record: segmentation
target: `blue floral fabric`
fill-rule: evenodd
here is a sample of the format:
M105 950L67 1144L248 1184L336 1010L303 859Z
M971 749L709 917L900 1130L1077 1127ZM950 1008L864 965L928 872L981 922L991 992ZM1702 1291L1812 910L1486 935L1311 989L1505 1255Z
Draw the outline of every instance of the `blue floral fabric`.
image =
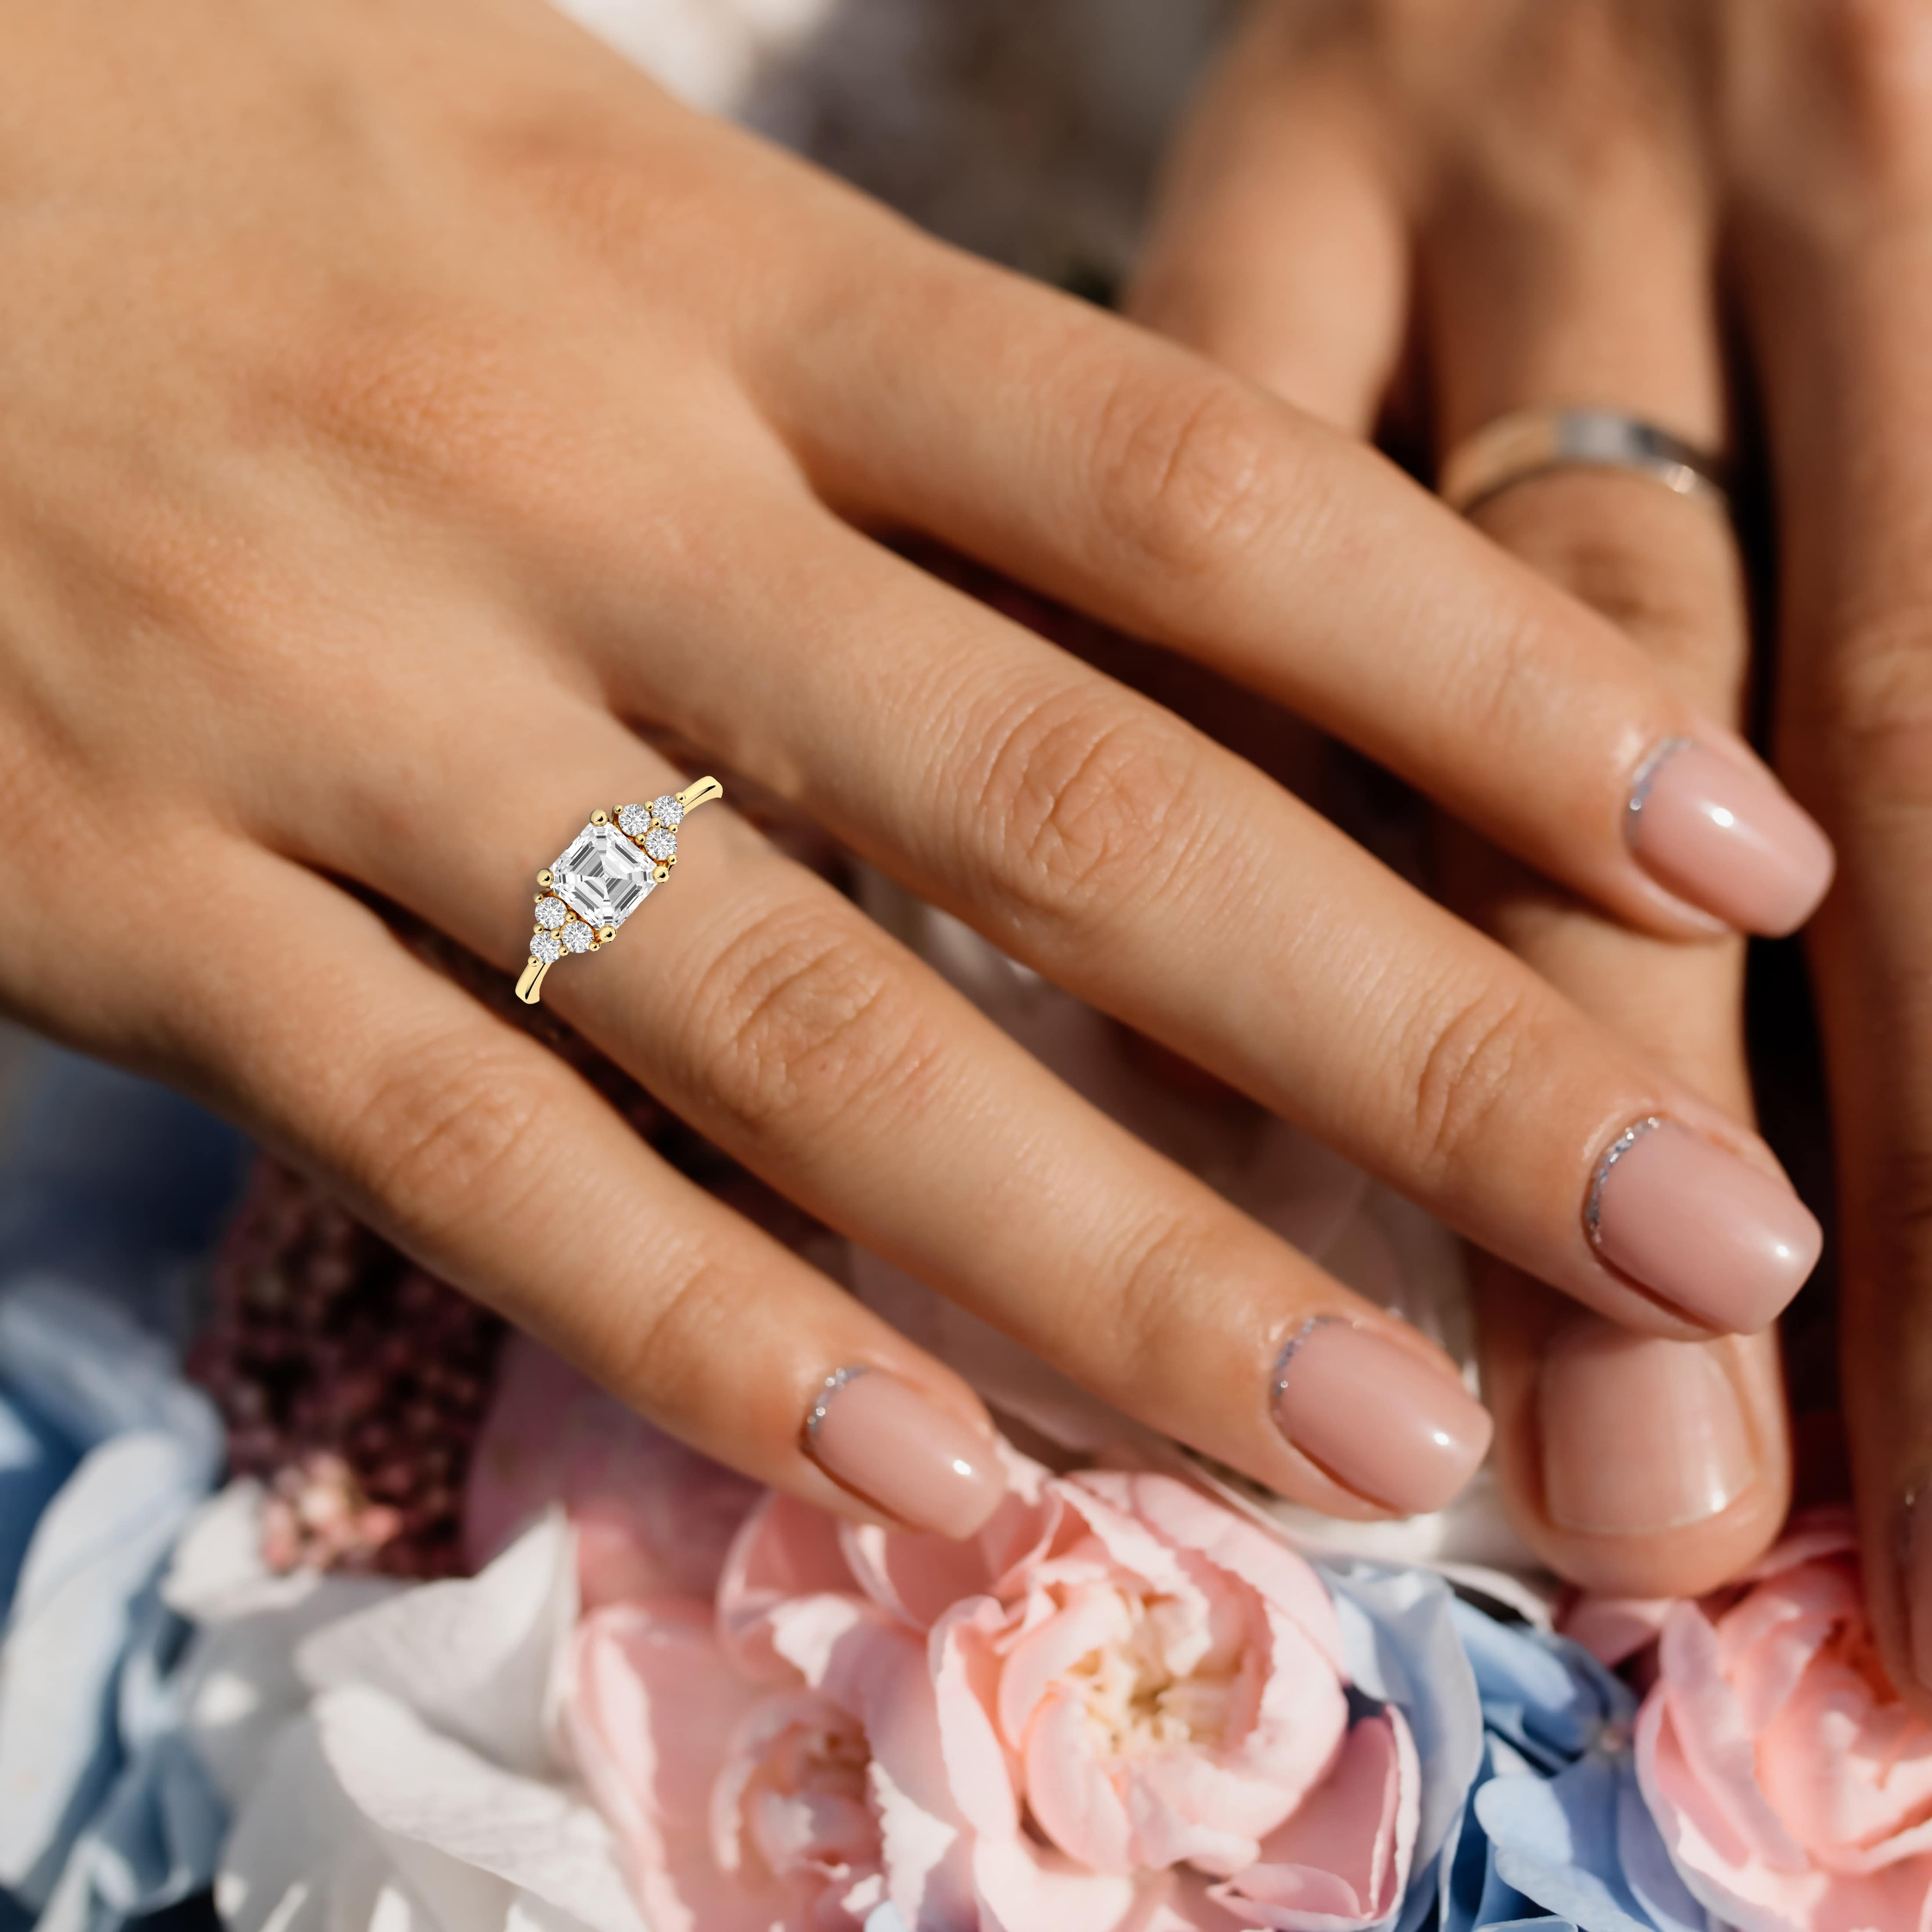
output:
M167 1677L187 1631L158 1599L158 1581L181 1529L220 1474L223 1430L212 1406L178 1374L178 1354L194 1321L194 1266L217 1235L238 1189L248 1150L241 1137L178 1096L75 1057L42 1049L24 1094L16 1094L10 1150L0 1159L0 1932L107 1932L206 1886L226 1825L218 1799L173 1729Z
M1426 1730L1405 1695L1393 1696L1412 1715L1424 1778L1424 1820L1414 1876L1392 1932L1711 1932L1710 1921L1676 1875L1637 1786L1630 1738L1636 1700L1624 1682L1570 1641L1496 1618L1456 1598L1441 1579L1368 1564L1330 1564L1328 1579L1342 1606L1352 1671L1376 1673L1364 1688L1390 1696L1398 1672L1424 1687L1436 1721ZM1479 1730L1472 1735L1459 1680L1472 1694ZM1432 1842L1426 1826L1448 1811L1452 1822ZM1358 1618L1371 1626L1372 1646L1365 1651Z

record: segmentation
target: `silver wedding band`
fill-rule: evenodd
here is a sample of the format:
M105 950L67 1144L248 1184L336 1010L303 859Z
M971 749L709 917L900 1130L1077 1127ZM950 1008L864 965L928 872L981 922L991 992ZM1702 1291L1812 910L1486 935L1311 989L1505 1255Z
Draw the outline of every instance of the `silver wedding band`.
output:
M1638 418L1609 410L1540 406L1514 412L1494 420L1456 446L1441 467L1438 491L1450 507L1462 514L1522 481L1562 469L1576 467L1611 468L1642 475L1682 496L1705 499L1726 510L1730 501L1723 460Z

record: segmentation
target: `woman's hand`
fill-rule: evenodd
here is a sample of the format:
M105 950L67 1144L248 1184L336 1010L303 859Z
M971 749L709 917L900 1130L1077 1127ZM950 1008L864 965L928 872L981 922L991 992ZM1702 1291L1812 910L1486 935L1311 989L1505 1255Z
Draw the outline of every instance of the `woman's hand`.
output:
M1822 842L1744 748L1604 620L1496 550L1366 449L1172 346L934 244L813 172L676 106L534 0L290 9L257 0L192 0L132 14L82 1L7 17L0 118L0 988L36 1024L194 1084L344 1184L379 1224L707 1452L819 1502L964 1532L991 1508L998 1481L964 1387L797 1259L656 1160L566 1068L411 959L352 889L407 905L512 974L524 958L531 880L596 806L651 798L679 781L638 735L647 726L782 792L868 858L1041 970L1319 1133L1502 1256L1618 1322L1660 1335L1761 1328L1809 1269L1816 1228L1756 1140L1178 718L933 580L875 539L916 530L1239 680L1385 760L1494 842L1647 932L1685 934L1735 904L1722 862L1660 880L1622 830L1633 777L1654 746L1689 736L1718 759L1739 824L1783 841L1787 888L1760 922L1795 921L1822 884ZM546 995L586 1036L732 1154L830 1223L942 1288L1144 1419L1309 1502L1354 1514L1442 1502L1482 1454L1487 1424L1434 1353L1069 1094L824 884L716 810L685 829L683 870L607 954L554 975ZM1581 1214L1598 1158L1630 1122L1656 1114L1684 1123L1638 1186L1607 1187L1600 1252ZM1698 1267L1658 1252L1655 1227L1694 1210L1716 1231Z
M1845 1400L1877 1618L1894 1678L1932 1705L1932 1257L1924 1210L1932 1154L1932 698L1924 532L1932 517L1932 364L1922 320L1932 290L1932 12L1919 0L1746 0L1687 8L1670 0L1387 0L1387 4L1258 7L1192 120L1137 304L1139 314L1337 423L1362 432L1425 365L1438 454L1511 409L1548 404L1616 407L1718 446L1730 429L1721 304L1734 302L1747 328L1769 434L1782 553L1778 738L1786 766L1837 838L1845 871L1816 928L1813 951L1830 1054L1844 1236ZM1497 1413L1504 1484L1525 1534L1559 1569L1604 1588L1657 1593L1699 1589L1733 1571L1774 1532L1790 1486L1768 1338L1672 1346L1615 1335L1498 1266L1484 1280L1486 1391ZM1573 472L1520 484L1474 513L1496 538L1617 620L1697 702L1735 716L1748 670L1736 561L1718 520L1639 479ZM1674 944L1622 929L1467 848L1452 871L1460 904L1582 1004L1745 1118L1735 941Z

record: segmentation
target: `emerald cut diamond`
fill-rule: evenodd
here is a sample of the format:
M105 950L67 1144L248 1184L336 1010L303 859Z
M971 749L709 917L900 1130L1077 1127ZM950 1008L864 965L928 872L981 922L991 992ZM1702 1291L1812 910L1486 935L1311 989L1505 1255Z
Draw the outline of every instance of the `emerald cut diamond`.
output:
M589 824L552 866L552 891L566 902L590 928L620 926L650 893L656 884L652 862L615 825Z

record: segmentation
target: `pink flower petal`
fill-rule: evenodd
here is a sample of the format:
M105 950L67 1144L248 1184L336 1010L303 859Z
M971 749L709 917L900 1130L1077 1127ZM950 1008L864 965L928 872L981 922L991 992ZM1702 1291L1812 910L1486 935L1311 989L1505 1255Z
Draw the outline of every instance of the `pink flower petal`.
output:
M1330 1772L1348 1732L1347 1702L1342 1678L1334 1670L1330 1659L1298 1620L1291 1622L1270 1611L1268 1624L1268 1660L1258 1709L1246 1736L1232 1742L1227 1754L1231 1762L1282 1793L1286 1808L1292 1808Z
M772 1654L790 1666L809 1687L824 1690L848 1708L854 1708L845 1690L842 1676L855 1657L862 1656L867 1641L883 1628L896 1628L874 1605L855 1595L820 1594L786 1600L772 1606L764 1620Z
M1214 1885L1208 1877L1182 1868L1166 1874L1172 1888L1157 1900L1146 1921L1145 1932L1238 1932L1238 1916L1231 1916L1229 1908L1213 1896Z
M1260 1840L1280 1822L1290 1808L1274 1789L1224 1767L1198 1748L1178 1747L1124 1760L1117 1768L1133 1833L1134 1863L1154 1870L1187 1862L1216 1876L1228 1876L1251 1864L1258 1855Z
M1659 1684L1640 1711L1635 1742L1637 1769L1644 1798L1679 1873L1694 1894L1723 1923L1742 1932L1924 1932L1932 1928L1932 1859L1914 1859L1872 1876L1849 1876L1832 1874L1808 1862L1796 1871L1775 1868L1754 1855L1702 1790L1697 1773L1684 1751L1672 1703Z
M1028 1804L1032 1816L1054 1844L1073 1858L1096 1872L1130 1874L1139 1862L1133 1827L1121 1793L1093 1745L1084 1706L1074 1693L1058 1686L1050 1690L1032 1714L1022 1750Z
M1006 1619L999 1604L988 1598L957 1604L938 1622L928 1638L928 1666L935 1696L937 1718L948 1785L961 1811L975 1830L992 1840L1010 1838L1019 1829L1014 1760L1003 1745L993 1716L1000 1666L997 1645Z
M1726 1673L1747 1728L1757 1732L1773 1723L1838 1628L1838 1620L1828 1614L1813 1616L1793 1613L1784 1617L1728 1663Z
M783 1897L761 1880L750 1884L719 1870L711 1856L709 1808L711 1790L733 1732L759 1694L734 1674L721 1648L706 1606L673 1600L654 1606L612 1606L590 1617L578 1630L562 1714L563 1736L593 1800L616 1836L626 1873L653 1932L763 1932L791 1923Z
M982 1916L976 1932L1151 1932L1165 1900L1177 1889L1172 1874L1130 1876L1100 1874L1082 1868L1058 1852L1047 1851L1022 1837L982 1840L974 1850L974 1872Z
M887 1529L878 1526L847 1523L841 1526L842 1548L857 1583L871 1600L913 1630L925 1631L955 1602L990 1592L996 1576L979 1535L962 1540ZM996 1516L1010 1508L1024 1510L1026 1505L1010 1497Z
M1724 1676L1718 1634L1695 1605L1680 1604L1666 1620L1660 1646L1660 1689L1670 1701L1679 1744L1713 1822L1720 1818L1730 1840L1774 1870L1802 1874L1808 1863L1802 1847L1790 1835L1757 1781L1754 1739L1736 1697Z
M1264 1844L1259 1862L1210 1891L1251 1924L1277 1932L1340 1932L1370 1925L1394 1909L1406 1887L1420 1816L1420 1772L1412 1739L1399 1711L1392 1706L1353 1726L1330 1778Z
M1613 1669L1658 1640L1675 1599L1612 1598L1586 1595L1578 1599L1560 1618L1558 1626L1561 1634L1578 1642L1604 1665Z
M733 1536L761 1494L759 1486L658 1430L541 1345L514 1332L504 1342L494 1394L475 1450L464 1499L464 1545L472 1568L480 1570L544 1509L561 1502L578 1532L579 1587L585 1607L647 1596L711 1596Z
M1129 1628L1126 1606L1119 1588L1100 1583L1068 1592L1064 1608L1024 1632L1008 1648L1000 1678L994 1712L1003 1738L1011 1749L1023 1750L1033 1712L1063 1675L1090 1653L1127 1636Z
M1932 1728L1894 1700L1878 1702L1868 1679L1840 1662L1820 1658L1758 1739L1756 1760L1765 1792L1818 1864L1828 1870L1852 1874L1870 1872L1932 1850Z
M837 1518L794 1498L771 1492L752 1514L734 1540L717 1592L717 1618L721 1641L734 1665L748 1676L775 1684L797 1681L796 1672L772 1648L771 1618L778 1607L794 1598L827 1594L860 1594L858 1586L841 1547Z
M1826 1558L1854 1552L1858 1546L1856 1526L1849 1506L1832 1505L1809 1510L1794 1517L1777 1544L1732 1580L1737 1585L1755 1585L1799 1565Z
M988 1522L973 1537L962 1541L865 1525L844 1524L840 1532L845 1556L860 1586L872 1600L916 1629L928 1630L947 1607L967 1597L987 1594L1003 1597L1017 1586L1016 1572L1043 1558L1063 1510L1058 1498L1049 1494L1050 1472L1001 1442L998 1446L1008 1480L1008 1492Z
M888 1628L872 1646L865 1671L854 1673L852 1686L872 1749L872 1790L880 1826L890 1898L908 1927L977 1928L971 1862L974 1833L952 1791L939 1726L937 1698L924 1645Z
M776 1693L766 1697L745 1712L731 1732L718 1773L711 1782L707 1826L711 1853L721 1870L736 1874L758 1855L743 1842L746 1795L763 1768L770 1745L788 1731L835 1729L850 1718L823 1694L807 1690ZM799 1855L807 1853L813 1834L810 1822L801 1817L793 1828Z
M1193 1550L1255 1589L1266 1603L1300 1625L1328 1660L1335 1674L1346 1681L1340 1622L1332 1600L1313 1567L1285 1542L1186 1484L1169 1476L1147 1473L1128 1478L1133 1510L1177 1548Z
M1085 1523L1109 1564L1161 1594L1192 1599L1198 1593L1174 1550L1132 1514L1133 1476L1120 1472L1087 1471L1074 1478L1058 1479L1053 1486L1071 1510Z

